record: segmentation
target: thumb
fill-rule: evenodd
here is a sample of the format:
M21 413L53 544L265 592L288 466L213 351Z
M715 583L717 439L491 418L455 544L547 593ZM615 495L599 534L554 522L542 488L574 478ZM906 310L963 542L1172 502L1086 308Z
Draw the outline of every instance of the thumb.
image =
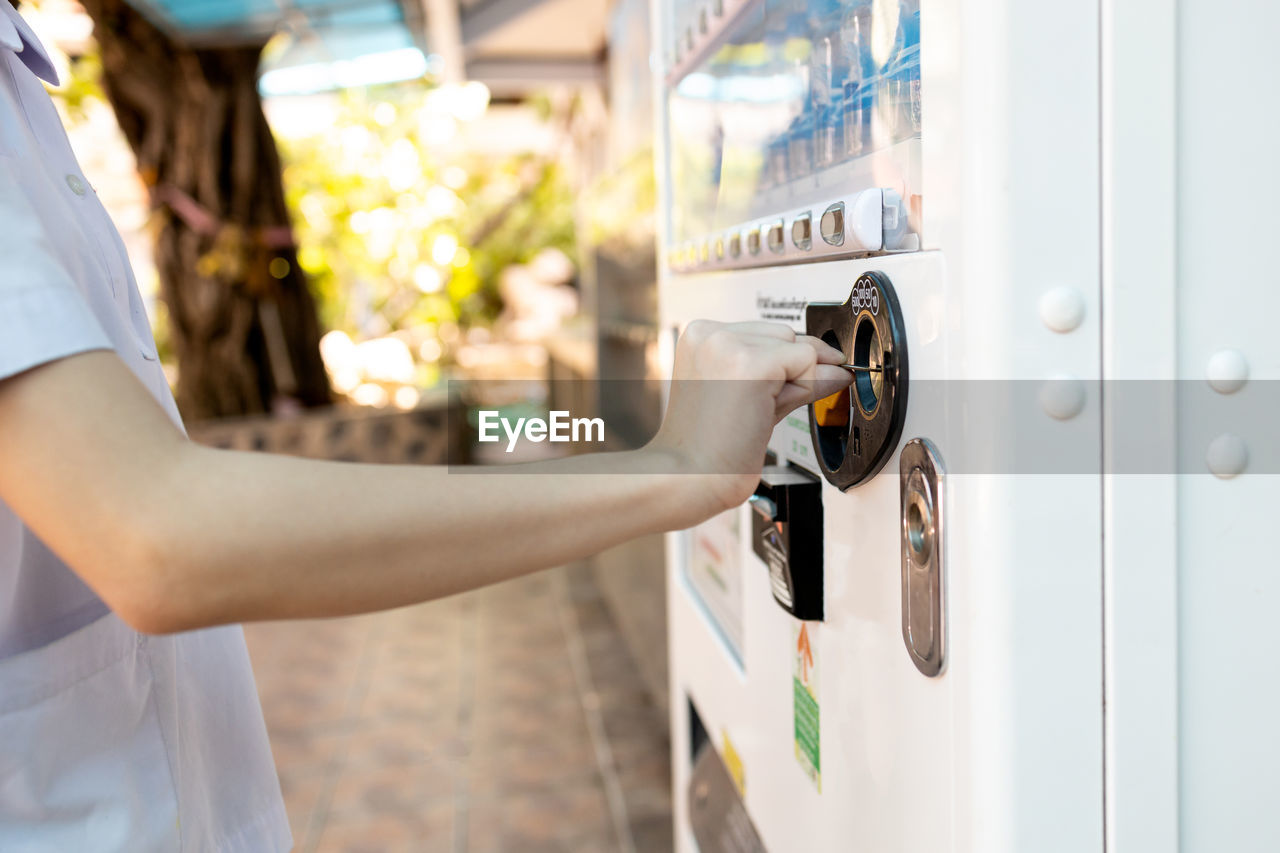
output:
M813 395L808 402L829 396L851 386L854 380L853 372L845 368L830 364L818 364L816 368Z
M780 391L775 402L776 416L779 420L799 406L807 404L839 392L849 386L853 380L852 374L845 369L832 365L819 364L816 368L816 375L814 379L801 382L788 382Z

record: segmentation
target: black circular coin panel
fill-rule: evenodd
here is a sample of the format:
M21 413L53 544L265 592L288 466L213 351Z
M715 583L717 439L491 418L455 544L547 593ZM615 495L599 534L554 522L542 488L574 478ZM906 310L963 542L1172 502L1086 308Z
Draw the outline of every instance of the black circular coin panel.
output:
M858 276L848 300L843 303L810 303L806 308L806 333L839 346L849 363L868 370L855 370L854 385L850 388L848 426L817 426L812 405L808 408L810 428L816 458L825 478L844 491L868 480L881 470L892 455L901 436L907 404L908 368L906 338L900 305L888 276L875 270Z

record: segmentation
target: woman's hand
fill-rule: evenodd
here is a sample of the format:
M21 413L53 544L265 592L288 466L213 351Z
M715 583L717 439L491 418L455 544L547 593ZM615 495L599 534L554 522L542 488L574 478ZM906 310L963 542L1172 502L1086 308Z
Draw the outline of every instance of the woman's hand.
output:
M677 345L669 402L662 426L648 448L675 456L681 469L698 477L693 514L701 519L737 505L752 494L758 482L769 437L776 423L797 407L840 391L852 383L852 374L837 365L845 363L844 354L816 338L796 334L789 326L767 322L723 323L701 320L689 324Z

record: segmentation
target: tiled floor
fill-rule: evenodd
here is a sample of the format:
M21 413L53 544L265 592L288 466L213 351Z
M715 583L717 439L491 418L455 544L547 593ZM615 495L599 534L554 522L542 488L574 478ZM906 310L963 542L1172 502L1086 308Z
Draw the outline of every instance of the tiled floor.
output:
M664 710L653 706L586 566L577 566L532 576L439 602L349 619L246 626L247 637L298 851L509 851L655 852L671 849L669 763Z

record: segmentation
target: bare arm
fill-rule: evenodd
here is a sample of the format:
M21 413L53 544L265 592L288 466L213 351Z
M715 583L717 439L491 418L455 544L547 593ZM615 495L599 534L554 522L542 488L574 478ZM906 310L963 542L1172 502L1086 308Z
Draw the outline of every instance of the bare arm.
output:
M656 441L640 451L579 457L518 468L520 473L451 473L447 468L333 463L204 448L187 441L123 364L112 353L92 352L58 361L0 382L0 497L123 618L142 631L166 632L237 621L349 614L387 608L439 597L573 560L642 534L689 526L747 497L770 430L781 413L849 382L836 351L777 327L701 325L687 334L677 355L677 379L732 374L751 378L704 402L694 382L674 391L667 419Z

